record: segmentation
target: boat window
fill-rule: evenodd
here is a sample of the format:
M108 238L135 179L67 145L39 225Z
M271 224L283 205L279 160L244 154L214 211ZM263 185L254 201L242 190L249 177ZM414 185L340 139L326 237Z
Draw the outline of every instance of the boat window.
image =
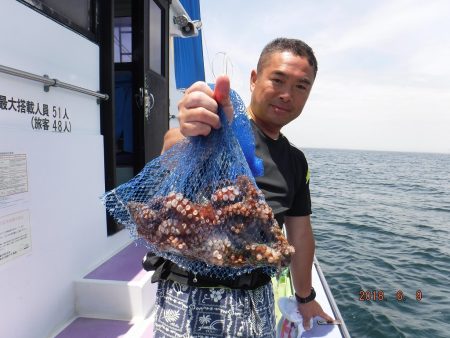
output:
M150 69L160 75L164 75L162 73L162 32L163 12L161 8L152 0L150 1L149 32L149 59Z
M91 40L95 40L96 36L96 0L63 0L65 1L57 0L17 0L20 2L32 8L69 28L74 30Z
M114 62L119 63L132 62L132 26L131 17L116 17L114 20Z

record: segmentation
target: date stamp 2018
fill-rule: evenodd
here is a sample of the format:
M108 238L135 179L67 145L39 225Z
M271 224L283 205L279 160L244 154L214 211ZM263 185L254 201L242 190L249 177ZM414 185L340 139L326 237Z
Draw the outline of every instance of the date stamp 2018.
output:
M423 300L423 293L421 289L415 290L415 297L407 297L405 293L402 289L397 290L391 294L387 294L381 289L375 289L371 290L359 290L359 301L381 302L393 299L398 302L403 302L409 299L414 299L419 302Z

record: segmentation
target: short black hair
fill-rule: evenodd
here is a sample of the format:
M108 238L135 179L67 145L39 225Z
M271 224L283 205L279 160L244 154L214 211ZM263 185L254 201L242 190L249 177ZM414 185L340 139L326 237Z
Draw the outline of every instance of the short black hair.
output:
M263 49L260 55L257 66L257 72L261 71L264 63L271 54L277 52L283 52L288 51L295 55L306 58L308 62L313 68L314 72L314 76L316 76L318 70L318 66L316 58L313 51L311 47L304 42L298 39L282 38L276 38L267 44Z

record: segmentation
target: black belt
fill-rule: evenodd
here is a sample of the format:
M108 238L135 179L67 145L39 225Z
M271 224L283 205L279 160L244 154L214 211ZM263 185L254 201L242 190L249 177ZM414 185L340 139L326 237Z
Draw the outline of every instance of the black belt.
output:
M191 273L181 268L174 263L170 261L149 253L144 257L143 264L144 269L148 271L154 271L152 278L152 282L156 282L160 280L169 280L195 287L224 287L234 289L239 289L252 290L260 287L270 282L272 278L261 270L263 269L256 269L249 273L241 275L233 279L229 278L214 278L207 276Z

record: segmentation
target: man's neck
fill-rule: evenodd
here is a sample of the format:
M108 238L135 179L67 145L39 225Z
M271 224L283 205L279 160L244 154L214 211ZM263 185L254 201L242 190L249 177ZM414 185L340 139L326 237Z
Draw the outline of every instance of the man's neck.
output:
M248 107L247 108L247 112L249 116L261 130L265 135L274 140L278 140L280 136L280 129L277 127L270 126L260 119L259 120L253 112L250 106Z

